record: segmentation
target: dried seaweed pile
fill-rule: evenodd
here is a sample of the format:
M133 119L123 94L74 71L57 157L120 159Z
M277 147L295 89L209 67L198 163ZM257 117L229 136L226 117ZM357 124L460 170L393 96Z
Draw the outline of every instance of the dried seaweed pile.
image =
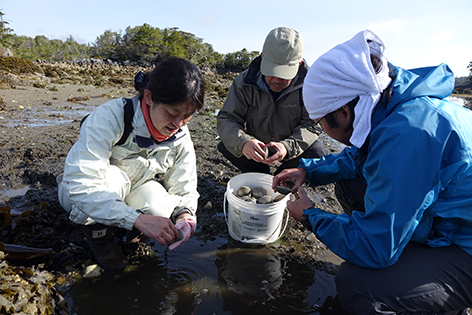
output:
M67 314L66 307L66 303L62 296L57 292L54 286L55 285L54 276L46 271L41 271L35 268L17 267L9 266L5 259L5 254L0 251L0 314Z

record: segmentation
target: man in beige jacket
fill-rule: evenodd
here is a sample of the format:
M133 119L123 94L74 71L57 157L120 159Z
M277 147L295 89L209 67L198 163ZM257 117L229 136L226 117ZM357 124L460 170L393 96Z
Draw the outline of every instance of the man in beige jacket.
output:
M247 70L241 73L233 82L227 98L223 107L218 114L217 125L218 131L221 141L218 146L219 151L238 168L243 172L252 172L271 173L270 166L282 162L275 173L279 173L282 169L297 167L300 158L314 158L321 157L325 154L325 150L315 131L313 123L304 106L302 98L302 86L308 67L303 58L303 41L301 35L296 30L285 27L280 27L271 31L266 38L261 55L254 59Z

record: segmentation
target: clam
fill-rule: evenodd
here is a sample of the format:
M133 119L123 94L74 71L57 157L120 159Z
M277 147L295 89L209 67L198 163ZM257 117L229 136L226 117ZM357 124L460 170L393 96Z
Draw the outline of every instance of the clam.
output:
M251 189L249 186L241 186L237 192L238 197L242 200L247 202L261 204L267 204L277 202L283 200L286 194L280 194L274 197L268 194L267 190L261 186L255 187ZM286 187L282 186L277 186L282 188L280 189L286 193L290 193L290 189Z
M239 197L244 196L246 196L250 194L251 192L251 188L247 186L242 186L238 189L238 193L237 191Z
M261 198L262 196L267 195L267 190L262 187L254 187L252 191L252 196L256 198L257 199Z
M257 203L260 204L267 204L271 202L272 200L271 196L270 196L266 194L266 195L261 196L258 200L257 198Z
M248 201L249 202L253 203L257 203L257 199L253 197L250 197Z
M173 241L176 242L182 240L184 238L184 234L182 230L180 229L178 229L179 236Z
M291 188L284 186L277 186L275 187L277 191L277 192L281 193L279 194L287 195L291 192Z
M285 195L278 195L271 201L274 202L278 202L282 200L283 198L284 200Z
M244 195L240 197L241 200L250 202L252 201L250 201L252 197L249 195Z

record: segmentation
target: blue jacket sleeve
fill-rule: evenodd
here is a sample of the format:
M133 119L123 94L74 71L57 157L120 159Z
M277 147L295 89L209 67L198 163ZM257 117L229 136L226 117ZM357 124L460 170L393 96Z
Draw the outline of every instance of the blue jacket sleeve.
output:
M304 168L307 174L307 180L306 184L310 186L318 186L349 179L353 179L359 176L356 166L355 157L357 153L357 148L353 147L346 147L343 151L337 154L330 154L318 159L300 159L300 167Z

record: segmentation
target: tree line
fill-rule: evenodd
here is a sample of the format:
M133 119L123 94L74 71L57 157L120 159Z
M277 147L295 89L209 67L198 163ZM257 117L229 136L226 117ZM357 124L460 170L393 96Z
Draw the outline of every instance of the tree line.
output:
M0 10L0 47L9 48L15 56L33 61L42 60L51 62L93 58L110 60L116 62L123 62L127 61L145 66L154 64L172 56L186 58L199 67L206 67L214 69L245 70L253 59L259 55L259 51L249 51L245 49L231 53L223 54L216 52L210 44L204 42L193 34L182 31L177 28L169 28L159 29L146 23L141 26L127 27L124 32L107 30L91 44L80 44L71 36L64 41L56 39L49 39L43 35L39 35L33 38L14 34L12 29L8 27L8 22L3 19L4 13ZM472 83L472 61L468 64L469 74L468 80Z
M49 39L45 36L39 35L33 38L25 36L16 35L12 29L8 27L8 22L3 19L4 13L0 11L0 45L10 49L15 56L33 61L42 60L50 62L92 58L101 59L106 59L116 62L122 62L126 61L142 65L152 65L173 56L187 59L199 67L206 67L214 69L245 70L252 60L259 55L259 51L249 51L245 49L231 53L223 54L216 52L210 44L204 42L193 34L182 31L177 28L168 28L160 29L145 23L140 26L126 28L124 32L107 30L91 44L80 44L70 35L65 41L57 39Z

